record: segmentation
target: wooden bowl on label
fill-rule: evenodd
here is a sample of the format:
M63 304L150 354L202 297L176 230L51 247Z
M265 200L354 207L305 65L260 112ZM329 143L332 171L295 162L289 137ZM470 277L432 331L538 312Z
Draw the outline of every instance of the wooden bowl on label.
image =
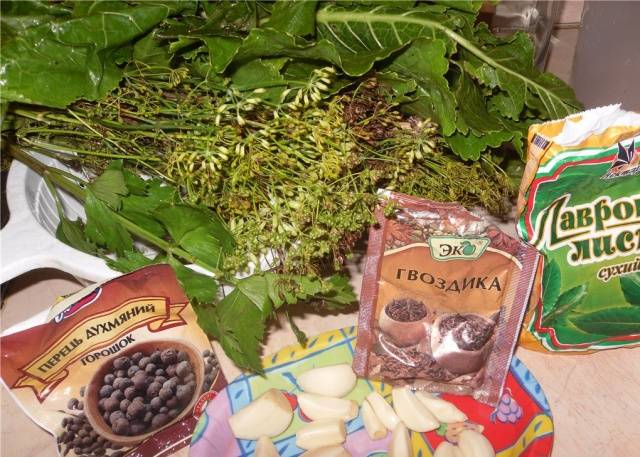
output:
M424 303L409 299L413 305L417 306L421 305L423 309L424 315L418 318L409 320L399 320L392 318L387 309L393 305L396 300L386 304L380 313L378 324L381 330L390 337L395 344L400 347L406 347L415 345L427 338L431 320L431 314ZM408 299L399 299L405 301Z
M95 431L108 440L119 445L131 447L136 445L161 430L181 420L193 411L194 406L200 395L204 381L204 362L199 350L193 345L184 341L168 339L137 343L115 354L111 357L103 360L91 379L86 389L84 401L84 409L88 420ZM130 356L137 352L149 355L156 350L162 351L170 348L186 353L193 369L196 384L193 397L174 419L161 427L147 431L141 434L126 436L115 434L100 412L98 403L100 398L99 391L102 386L105 375L112 371L113 361L119 357Z

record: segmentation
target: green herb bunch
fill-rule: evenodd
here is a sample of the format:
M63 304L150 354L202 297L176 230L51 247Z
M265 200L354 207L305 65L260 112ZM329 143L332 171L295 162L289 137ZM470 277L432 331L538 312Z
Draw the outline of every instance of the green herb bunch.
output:
M160 177L176 186L186 202L208 206L218 213L233 233L238 249L226 259L225 268L228 272L243 271L249 263L260 264L260 258L271 258L270 265L278 271L316 275L341 268L353 245L374 220L372 216L379 188L388 188L441 200L461 201L468 205L481 204L496 212L504 211L511 190L502 171L486 155L481 162L462 162L444 152L434 123L401 113L395 105L384 100L388 88L374 80L367 80L354 90L324 98L320 95L336 77L333 68L318 69L305 87L287 92L277 106L258 97L263 91L257 88L248 99L233 89L213 91L188 83L188 73L167 70L161 78L157 69L131 73L114 93L95 103L79 102L66 110L43 115L22 110L23 119L14 131L19 143L77 165L95 175L101 173L110 159L122 158L152 176Z
M557 78L534 67L532 43L524 33L495 37L478 18L481 0L385 1L160 1L0 1L2 37L0 76L3 148L43 176L53 195L61 188L85 203L86 221L67 219L60 203L58 237L75 248L103 258L114 268L126 272L156 262L170 263L194 305L202 326L240 367L261 371L259 349L269 317L301 301L339 308L356 300L345 277L335 273L371 221L378 188L390 188L424 197L484 206L495 213L505 213L512 188L500 167L522 158L527 128L532 123L568 115L580 107L570 88ZM82 179L36 161L28 150L59 158L92 178ZM236 274L267 254L273 269L238 279ZM142 241L158 252L153 258L140 252L133 241ZM221 286L234 286L234 291L223 297ZM207 275L195 272L184 265L193 264Z

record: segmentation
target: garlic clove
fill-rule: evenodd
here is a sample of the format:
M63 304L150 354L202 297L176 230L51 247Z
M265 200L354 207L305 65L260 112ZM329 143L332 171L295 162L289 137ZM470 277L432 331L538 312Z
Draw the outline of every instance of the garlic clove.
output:
M354 389L357 379L350 365L346 364L337 364L323 367L314 368L303 373L297 377L297 383L304 392L332 397L343 397Z
M418 391L414 394L422 404L441 422L445 423L464 422L469 418L460 410L452 403L437 397L430 393L425 391Z
M300 457L352 457L343 447L339 445L334 446L327 446L307 451L303 453Z
M408 386L398 387L392 389L393 406L398 416L409 429L418 432L425 432L437 429L441 424L436 418L416 397Z
M388 430L393 431L400 421L396 413L389 403L377 392L371 392L366 398L378 418L387 429Z
M297 395L298 403L303 413L311 420L334 419L341 419L346 422L355 418L358 414L358 406L355 401L306 393L301 393Z
M235 437L241 439L245 439L256 440L263 435L270 437L276 436L285 431L291 422L293 417L293 413L291 405L283 393L276 389L270 389L263 394L244 408L237 412L228 419L229 424Z
M346 429L344 421L335 419L314 421L307 424L300 428L296 434L296 445L301 448L307 450L315 449L323 447L342 444L346 439Z
M463 457L458 447L446 441L444 441L438 446L433 456L434 457Z
M388 457L413 457L413 451L409 431L405 425L401 422L399 422L392 432L392 436L388 450Z
M373 409L370 403L365 399L361 407L361 412L364 425L368 435L373 440L378 440L383 438L387 435L388 431L384 425L380 420Z
M256 457L280 457L280 456L275 446L272 442L267 436L263 435L258 439L254 455Z
M485 436L474 430L464 429L459 435L458 445L463 457L495 457L495 452L491 444Z

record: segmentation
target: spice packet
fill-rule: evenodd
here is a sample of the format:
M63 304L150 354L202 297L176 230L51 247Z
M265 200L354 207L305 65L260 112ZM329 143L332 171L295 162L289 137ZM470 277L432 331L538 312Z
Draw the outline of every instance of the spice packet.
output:
M54 435L59 456L130 456L139 457L169 455L189 444L199 414L207 403L226 383L208 339L197 324L195 314L169 265L154 265L87 289L55 305L43 323L0 337L2 382L22 409L42 428Z
M534 249L507 235L483 218L468 211L458 204L440 203L391 192L386 192L387 204L395 207L393 217L385 218L382 208L377 211L378 224L370 230L367 259L363 275L359 319L359 328L353 367L358 375L390 382L412 382L416 387L435 391L472 395L481 402L496 404L500 396L534 277L538 254Z
M518 230L522 239L534 246L544 255L531 298L530 307L525 322L528 333L523 332L522 343L529 348L559 352L580 352L640 345L640 114L620 110L620 105L612 105L576 114L564 119L530 127L527 165L520 189Z

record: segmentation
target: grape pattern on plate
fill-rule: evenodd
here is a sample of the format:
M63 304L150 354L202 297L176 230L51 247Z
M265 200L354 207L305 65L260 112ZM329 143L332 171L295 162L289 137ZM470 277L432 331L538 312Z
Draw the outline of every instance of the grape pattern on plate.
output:
M513 398L509 389L506 389L501 396L500 401L495 411L491 415L492 422L496 422L496 419L501 422L514 424L523 416L523 409Z

